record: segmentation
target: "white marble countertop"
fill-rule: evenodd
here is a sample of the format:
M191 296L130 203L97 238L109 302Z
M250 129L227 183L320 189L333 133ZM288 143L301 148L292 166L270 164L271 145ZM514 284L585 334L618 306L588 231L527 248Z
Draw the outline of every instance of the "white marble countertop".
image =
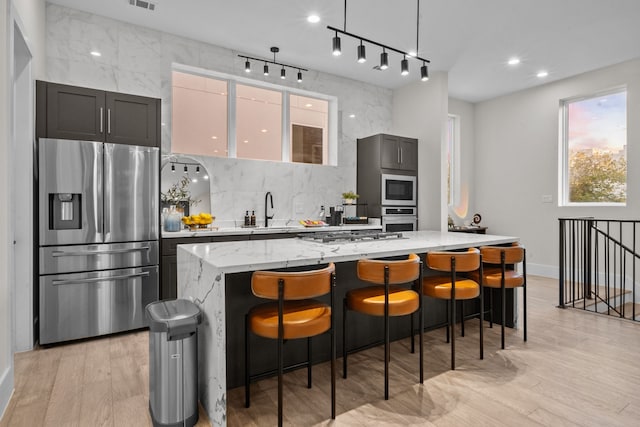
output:
M365 257L381 257L407 254L411 252L422 253L434 250L457 249L483 245L499 244L517 241L516 237L431 231L418 231L414 232L403 232L403 238L352 242L341 241L329 243L317 242L301 238L231 242L207 243L180 245L179 248L200 259L223 272L228 273L247 271L336 262L352 261Z
M235 235L270 234L289 233L293 235L306 232L329 231L374 230L372 229L382 230L381 225L348 225L334 226L312 227L305 227L301 225L296 225L280 226L276 225L268 227L223 227L213 230L194 231L186 230L175 232L170 232L162 231L161 238L178 238Z

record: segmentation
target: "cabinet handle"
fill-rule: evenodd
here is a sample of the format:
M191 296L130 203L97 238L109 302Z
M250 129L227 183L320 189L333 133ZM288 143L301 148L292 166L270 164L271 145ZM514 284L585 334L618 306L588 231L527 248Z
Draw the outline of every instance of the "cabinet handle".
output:
M100 107L100 133L103 133L104 116L103 115L103 107Z
M403 161L403 150L404 149L400 148L400 162L402 165Z
M400 148L397 148L397 162L400 163L401 163L401 159Z
M107 109L107 133L110 134L111 134L111 108Z

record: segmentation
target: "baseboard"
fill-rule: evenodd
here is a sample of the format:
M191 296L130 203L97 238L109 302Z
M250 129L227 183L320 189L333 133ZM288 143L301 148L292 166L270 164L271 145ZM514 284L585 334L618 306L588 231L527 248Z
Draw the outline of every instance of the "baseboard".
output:
M2 418L7 408L13 393L14 385L13 370L13 366L9 366L2 374L0 377L0 421Z
M556 266L539 264L527 263L526 268L527 266L527 274L530 274L549 278L558 279L559 277L559 268Z

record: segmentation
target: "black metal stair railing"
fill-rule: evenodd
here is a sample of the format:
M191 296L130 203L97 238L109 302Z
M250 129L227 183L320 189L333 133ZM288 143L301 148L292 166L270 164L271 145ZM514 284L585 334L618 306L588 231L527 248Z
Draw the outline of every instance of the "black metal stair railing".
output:
M636 272L640 273L640 257L636 245L640 228L640 220L597 219L590 217L584 218L559 218L559 306L563 308L568 306L598 313L602 313L636 321L640 321L640 305L637 298Z

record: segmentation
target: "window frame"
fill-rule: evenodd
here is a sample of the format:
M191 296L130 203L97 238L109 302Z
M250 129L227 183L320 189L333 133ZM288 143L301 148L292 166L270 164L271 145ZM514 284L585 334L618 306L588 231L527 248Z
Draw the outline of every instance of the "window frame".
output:
M291 145L290 138L290 128L289 95L292 94L328 101L328 115L327 146L328 152L327 163L313 166L338 166L338 98L334 96L271 83L239 76L176 63L172 63L171 71L173 76L174 71L227 81L228 85L227 117L228 157L240 160L256 161L253 159L237 158L236 106L236 84L239 84L277 91L282 94L282 121L281 126L282 130L281 141L282 154L280 162L294 164L306 164L291 161L290 154ZM274 161L272 160L259 160L263 161Z
M569 104L594 98L625 92L627 96L627 102L625 106L625 113L627 117L626 122L628 126L628 89L627 85L621 85L598 91L592 92L586 95L582 95L561 99L559 105L559 152L558 159L559 169L558 192L558 207L625 207L628 202L571 202L569 199L570 195L569 186L569 154L568 139L569 125L568 120ZM628 162L627 169L626 183L628 186Z

